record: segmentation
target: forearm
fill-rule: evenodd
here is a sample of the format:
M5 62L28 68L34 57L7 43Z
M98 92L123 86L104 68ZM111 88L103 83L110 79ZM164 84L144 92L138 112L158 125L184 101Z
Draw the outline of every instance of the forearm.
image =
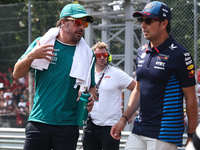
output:
M198 123L197 124L198 118L198 110L197 103L196 99L192 100L187 100L186 103L186 107L188 119L188 133L194 133Z
M129 119L130 119L133 114L137 111L140 106L140 86L138 81L134 90L133 90L130 96L127 108L126 109L123 114L125 116Z
M188 119L188 133L194 133L197 126L198 112L198 106L196 96L195 90L195 86L191 87L185 88L183 88L183 90L186 102L186 108Z
M14 78L18 79L27 75L30 69L30 66L32 62L32 60L26 56L27 57L25 57L21 60L19 61L15 64L13 74Z

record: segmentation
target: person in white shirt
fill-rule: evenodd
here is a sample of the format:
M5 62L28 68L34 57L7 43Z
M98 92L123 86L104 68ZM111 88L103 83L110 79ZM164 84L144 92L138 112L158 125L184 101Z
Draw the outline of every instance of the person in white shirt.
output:
M111 150L119 150L119 140L115 140L115 139L111 137L110 132L111 127L116 123L117 123L122 115L121 106L121 101L122 89L126 88L132 91L134 88L136 83L130 76L120 69L114 67L108 64L109 60L109 54L107 48L107 44L102 42L98 42L91 48L94 52L96 58L95 67L95 78L97 93L92 111L89 114L91 120L87 122L87 124L84 130L83 146L84 150Z

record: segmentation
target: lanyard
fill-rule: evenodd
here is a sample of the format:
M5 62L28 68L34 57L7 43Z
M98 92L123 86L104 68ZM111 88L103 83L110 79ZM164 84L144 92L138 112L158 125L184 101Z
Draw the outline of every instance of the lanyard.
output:
M103 73L101 77L96 85L96 89L98 90L101 82L108 67L108 66L107 64L106 68L105 68Z

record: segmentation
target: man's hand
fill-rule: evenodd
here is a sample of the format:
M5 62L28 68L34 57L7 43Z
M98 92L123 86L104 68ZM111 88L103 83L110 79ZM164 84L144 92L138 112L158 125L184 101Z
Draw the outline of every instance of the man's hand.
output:
M28 56L30 60L39 59L45 59L49 61L53 61L51 59L51 57L54 57L54 54L51 53L55 51L53 48L55 46L51 45L40 45L40 43L41 42L37 41L37 45L29 52Z
M88 113L90 113L94 105L94 98L92 94L91 95L88 99L89 100L88 105L88 109L87 107Z
M121 119L120 120L117 124L113 125L115 126L112 126L110 133L110 134L114 139L119 140L121 139L121 136L119 134L124 128L126 126L126 122Z

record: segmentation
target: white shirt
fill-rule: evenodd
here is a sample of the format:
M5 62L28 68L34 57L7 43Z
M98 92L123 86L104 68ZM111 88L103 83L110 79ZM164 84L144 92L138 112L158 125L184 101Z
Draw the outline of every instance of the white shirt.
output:
M108 66L108 67L101 82L98 90L99 96L99 100L94 102L94 106L91 112L90 113L93 123L100 126L112 126L118 122L122 114L121 109L121 102L122 90L128 86L132 81L133 79L127 74L123 71L117 68L110 66ZM99 73L95 72L95 81L97 84L102 75L104 71L103 69L103 71Z

